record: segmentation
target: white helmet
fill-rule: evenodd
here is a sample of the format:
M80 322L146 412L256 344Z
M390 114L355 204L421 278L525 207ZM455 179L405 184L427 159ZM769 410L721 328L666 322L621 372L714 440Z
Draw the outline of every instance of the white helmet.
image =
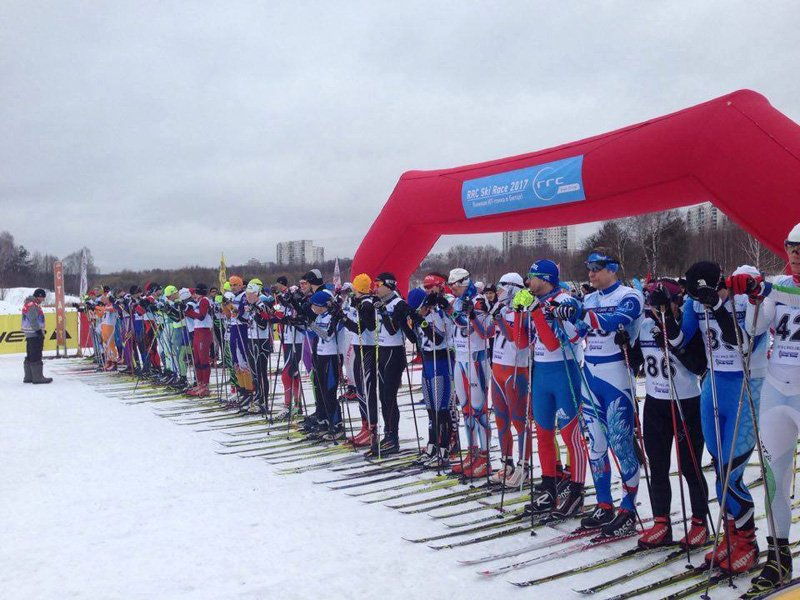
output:
M498 300L502 301L508 298L513 298L517 291L524 287L523 278L517 273L510 272L512 273L507 273L501 277L499 283L497 284L498 294Z
M469 285L470 273L466 269L462 268L455 268L450 271L448 279L448 285Z
M787 237L786 241L792 243L800 243L800 223L798 223L789 233Z

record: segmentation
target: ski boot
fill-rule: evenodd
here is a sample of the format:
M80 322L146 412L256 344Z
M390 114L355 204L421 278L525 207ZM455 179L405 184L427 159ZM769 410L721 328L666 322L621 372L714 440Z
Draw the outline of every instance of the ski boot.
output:
M491 465L488 456L488 451L477 451L476 455L471 461L468 467L465 465L463 476L466 478L472 478L474 479L487 477L487 475L491 473Z
M792 580L792 557L788 539L784 538L776 539L767 535L767 542L768 546L766 563L760 573L752 579L752 586L742 598L747 599L760 597ZM778 548L777 558L775 551L776 540Z
M614 509L612 505L604 503L598 503L592 513L586 516L581 519L581 529L599 529L611 523L614 519Z
M428 443L424 452L414 461L412 463L413 466L422 466L432 457L436 455L436 447L433 443Z
M735 530L732 544L731 555L721 560L719 566L720 570L734 575L744 573L755 567L758 561L759 551L755 535L755 529L753 525L747 529Z
M490 478L490 484L498 486L506 485L508 480L515 470L514 466L513 459L505 459L503 466L494 473Z
M553 509L552 515L557 518L567 518L577 516L583 508L585 495L584 490L584 484L570 481L564 488L564 492L559 489L558 498L559 503L557 507ZM560 488L562 482L558 482L557 489Z
M555 508L557 500L557 491L554 477L548 476L543 476L540 485L534 490L531 502L525 506L523 513L523 518L529 518L533 515L540 516L548 514Z
M722 533L720 536L717 546L705 555L705 561L706 565L710 565L712 561L715 566L719 565L721 561L727 559L729 550L732 550L735 539L735 520L726 517Z
M321 439L327 442L337 442L345 439L346 435L342 423L338 423L333 425L330 429L322 434Z
M624 538L636 533L636 523L635 512L620 508L613 520L602 527L600 536L597 536L601 539L618 538Z
M512 473L506 477L506 486L513 488L519 488L524 485L527 480L528 482L528 476L529 466L527 462L518 462Z
M467 472L472 461L477 455L477 448L471 445L462 455L459 459L458 455L455 460L451 462L451 473L457 475L463 475Z
M431 456L422 464L423 468L434 469L449 469L449 451L445 448L440 448L438 452L436 452Z
M682 538L679 543L681 547L685 548L694 549L701 547L707 543L709 536L709 532L706 524L705 519L700 519L696 517L692 517L690 527L687 535Z
M638 541L639 548L653 548L672 544L672 530L668 516L656 516L653 521L653 525L642 533Z

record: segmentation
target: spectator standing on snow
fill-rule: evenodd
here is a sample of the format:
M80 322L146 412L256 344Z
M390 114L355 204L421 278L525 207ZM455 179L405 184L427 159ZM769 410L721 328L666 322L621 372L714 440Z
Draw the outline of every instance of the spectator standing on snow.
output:
M24 383L44 384L51 383L52 379L43 376L43 365L42 358L45 330L45 320L41 305L46 296L46 292L41 288L37 288L32 295L26 298L22 311L22 330L26 337L26 357L24 361Z

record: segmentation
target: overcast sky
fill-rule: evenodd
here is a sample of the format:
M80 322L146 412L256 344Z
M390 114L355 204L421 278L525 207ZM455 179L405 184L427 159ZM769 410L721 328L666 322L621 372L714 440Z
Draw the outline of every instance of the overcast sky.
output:
M223 249L230 264L250 259L274 260L276 241L306 238L326 247L326 257L351 256L404 170L449 167L531 151L593 135L702 102L742 87L758 90L790 118L800 122L800 5L797 1L539 2L386 2L302 1L96 2L2 0L0 16L0 230L7 229L25 246L62 256L86 244L102 270L216 263ZM447 237L436 249L456 243L500 243L500 235Z

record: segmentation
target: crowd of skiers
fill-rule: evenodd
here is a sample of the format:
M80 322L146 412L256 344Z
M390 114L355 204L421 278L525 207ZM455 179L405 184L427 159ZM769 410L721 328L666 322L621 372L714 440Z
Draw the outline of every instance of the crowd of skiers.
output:
M714 262L695 262L681 279L651 278L639 289L620 282L618 260L602 251L592 252L586 261L589 285L580 293L563 284L553 260L536 260L526 274L506 273L495 285L483 286L461 267L446 274L431 273L404 297L393 273L359 274L339 288L325 283L319 270L313 268L294 286L283 276L268 288L258 279L229 278L221 289L198 284L192 289L152 283L113 294L108 288L92 291L81 308L90 317L99 368L125 368L201 398L225 389L223 400L241 410L273 415L278 368L282 384L280 419L303 414L302 429L314 438L366 447L370 456L392 455L400 450L398 393L404 384L412 394L408 350L421 370L421 392L428 418L427 441L419 465L448 470L469 479L487 478L487 485L521 487L531 475L534 443L542 476L526 511L535 515L582 516L580 525L608 538L630 535L637 525L636 500L642 471L647 479L654 520L640 535L641 546L672 544L670 468L673 445L680 477L688 487L690 519L684 518L682 545L699 549L710 541L709 531L719 533L705 560L727 572L742 573L758 562L753 500L743 476L755 447L768 485L768 561L752 587L759 593L789 579L792 566L788 539L797 436L800 425L800 301L800 223L787 236L785 247L791 273L768 283L754 267L741 266L726 276ZM716 528L709 515L709 494L701 460L704 447L712 457L721 515ZM582 515L588 464L598 502L592 511ZM358 402L361 426L357 432L346 429L348 400ZM618 507L612 497L612 460L621 479ZM313 400L304 396L301 369L311 375ZM637 374L644 379L644 406L637 397ZM493 429L499 442L499 456L491 456Z

